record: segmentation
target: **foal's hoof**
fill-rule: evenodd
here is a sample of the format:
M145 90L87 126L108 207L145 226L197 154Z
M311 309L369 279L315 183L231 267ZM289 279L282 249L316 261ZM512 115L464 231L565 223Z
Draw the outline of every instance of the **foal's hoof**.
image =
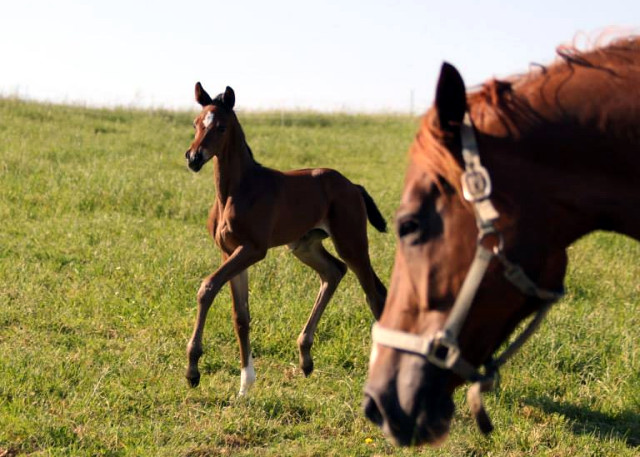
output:
M306 363L301 364L301 368L305 376L305 377L309 377L313 371L314 369L314 365L313 360L310 360Z
M299 349L299 365L303 372L306 378L313 372L314 368L314 364L313 359L311 355L311 350L312 342L307 339L301 334L298 338L297 342Z
M200 373L198 372L193 373L187 372L186 377L190 387L194 388L198 386L200 381Z

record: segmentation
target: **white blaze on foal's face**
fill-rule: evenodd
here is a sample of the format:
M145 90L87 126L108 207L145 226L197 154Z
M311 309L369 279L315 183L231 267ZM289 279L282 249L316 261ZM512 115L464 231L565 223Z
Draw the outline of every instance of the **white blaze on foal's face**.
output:
M207 128L213 123L215 116L213 112L208 112L203 120L203 125Z

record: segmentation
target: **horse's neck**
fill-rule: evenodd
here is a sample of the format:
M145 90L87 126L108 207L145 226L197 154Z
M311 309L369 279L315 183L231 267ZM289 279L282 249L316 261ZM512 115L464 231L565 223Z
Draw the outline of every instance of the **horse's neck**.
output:
M253 158L245 139L244 134L240 125L237 120L228 127L230 128L228 139L223 145L219 155L214 158L214 180L216 189L217 199L224 205L228 199L238 187L246 173L258 165Z
M640 218L636 217L632 224L630 214L637 214L634 203L640 196L637 190L636 178L640 169L631 159L631 152L638 149L631 138L614 138L610 133L597 130L589 132L583 128L574 130L571 126L554 124L546 127L546 135L534 139L527 138L511 146L507 146L498 154L485 154L483 161L495 179L496 190L502 190L505 195L504 201L533 201L540 205L518 218L523 224L538 228L534 233L537 238L544 231L560 245L566 247L589 232L596 230L610 230L636 237L640 232ZM545 221L540 228L540 221Z

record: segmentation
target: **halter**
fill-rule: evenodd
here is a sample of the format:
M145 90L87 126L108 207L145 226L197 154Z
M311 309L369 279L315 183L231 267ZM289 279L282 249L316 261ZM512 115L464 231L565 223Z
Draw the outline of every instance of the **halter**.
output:
M472 123L468 111L461 126L462 152L465 165L465 170L461 178L464 198L473 205L477 226L479 231L475 256L448 317L442 330L431 336L425 337L402 331L387 329L375 323L372 329L372 338L373 342L398 350L422 356L429 362L440 368L452 371L472 384L467 393L467 401L480 429L485 435L494 429L482 403L481 393L494 389L498 375L498 370L509 358L515 354L539 326L552 304L562 297L563 293L540 288L531 280L520 266L509 261L505 256L502 235L493 224L500 216L490 200L492 187L488 170L482 166ZM491 357L484 365L484 374L461 356L458 340L459 333L467 317L480 284L493 257L497 259L504 268L504 275L522 294L540 299L543 304L528 325L508 347L496 358ZM489 237L496 237L498 242L492 250L486 248L482 243Z

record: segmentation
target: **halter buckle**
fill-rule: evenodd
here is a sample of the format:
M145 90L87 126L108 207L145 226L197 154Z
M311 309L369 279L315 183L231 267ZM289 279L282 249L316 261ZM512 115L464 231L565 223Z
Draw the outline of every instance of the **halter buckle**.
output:
M466 171L462 174L461 181L464 198L470 202L477 202L487 198L490 196L492 189L491 180L486 168L481 165L478 160L474 160L473 164L470 168L468 165Z
M452 369L460 357L460 350L457 341L451 337L447 332L439 331L435 336L430 346L426 356L431 363L442 369Z

